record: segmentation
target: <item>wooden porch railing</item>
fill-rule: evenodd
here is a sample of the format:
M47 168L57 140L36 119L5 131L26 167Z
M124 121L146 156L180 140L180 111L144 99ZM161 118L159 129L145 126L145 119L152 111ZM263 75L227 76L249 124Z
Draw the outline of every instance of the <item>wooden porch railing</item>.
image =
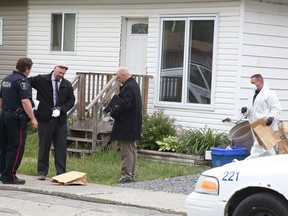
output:
M107 105L114 94L118 94L119 92L120 83L116 80L116 76L113 74L105 73L83 72L78 72L75 77L71 82L74 90L77 91L77 99L75 104L73 108L69 111L68 116L72 115L76 116L76 122L87 121L92 122L91 128L92 130L92 151L96 150L97 142L97 136L99 133L100 127L102 123L103 111L102 113L103 108ZM153 76L141 75L133 75L139 85L142 97L143 110L147 110L148 96L149 80Z

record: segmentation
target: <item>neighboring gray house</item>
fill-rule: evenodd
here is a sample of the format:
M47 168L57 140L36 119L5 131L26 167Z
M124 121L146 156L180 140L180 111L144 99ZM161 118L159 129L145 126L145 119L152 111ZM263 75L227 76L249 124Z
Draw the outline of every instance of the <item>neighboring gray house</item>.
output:
M288 0L126 0L56 0L52 1L36 0L28 0L28 32L27 55L34 60L32 75L50 72L57 60L65 60L69 66L67 78L72 79L76 72L83 71L110 72L114 73L117 66L126 65L132 73L146 74L154 76L149 85L148 112L150 113L157 109L164 109L166 114L175 118L177 123L185 127L207 127L223 130L227 130L232 127L220 121L226 117L239 118L241 106L245 105L250 92L249 88L250 76L255 73L261 73L271 88L275 90L280 99L283 109L282 119L288 119Z
M12 0L14 1L6 0L0 0L0 80L2 80L5 75L11 72L15 67L18 58L22 57L26 57L27 53L27 33L28 5L28 0Z

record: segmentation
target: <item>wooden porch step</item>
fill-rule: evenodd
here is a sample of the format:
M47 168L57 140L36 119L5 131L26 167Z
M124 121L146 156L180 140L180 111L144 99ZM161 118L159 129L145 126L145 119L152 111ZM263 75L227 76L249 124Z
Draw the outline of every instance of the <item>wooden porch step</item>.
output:
M83 142L86 143L92 143L92 139L87 138L75 137L67 137L67 141ZM101 140L97 140L97 143L107 143L110 139L110 135L102 135L102 139Z
M91 132L93 131L93 126L92 122L88 121L81 121L79 122L75 122L73 126L69 128L71 132L72 131ZM105 122L102 121L99 125L98 130L99 128L99 133L111 133L113 125L113 121Z
M72 141L76 141L83 142L92 143L92 139L86 138L76 137L72 137L68 136L67 139L67 140Z
M93 152L91 150L81 149L67 148L67 152L71 152L85 154L90 154Z
M75 126L69 128L70 131L72 131L88 132L92 132L93 130L91 126L91 128L79 127L73 127Z
M92 134L94 133L93 128L93 121L89 120L82 120L74 123L72 127L70 127L70 134L67 138L68 144L68 146L77 149L89 149L94 151L98 151L102 149L107 148L110 141L110 135L112 131L113 123L113 121L109 121L105 122L104 121L100 121L95 131L99 132L96 134ZM95 135L97 140L92 139Z
M74 125L69 128L71 130L79 131L83 131L92 132L93 124L93 122L91 121L81 120L83 121L78 121L73 124Z
M112 131L113 125L113 121L105 122L102 121L99 126L99 133L106 134L110 134Z
M69 156L73 156L80 157L91 154L92 152L93 154L93 151L84 149L83 149L67 148L67 155ZM51 152L54 156L55 153L55 150L53 146L51 148Z

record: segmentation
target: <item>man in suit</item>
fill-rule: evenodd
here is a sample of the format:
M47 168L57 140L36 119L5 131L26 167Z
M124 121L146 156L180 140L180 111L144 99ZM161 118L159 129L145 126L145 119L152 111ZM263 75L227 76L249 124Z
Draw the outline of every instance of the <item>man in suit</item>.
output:
M52 142L55 150L55 166L57 174L58 175L66 172L67 137L67 112L74 106L75 100L74 91L71 82L64 78L68 68L65 62L61 61L54 66L54 70L50 73L29 78L32 87L37 90L37 99L39 102L38 110L35 110L35 115L38 120L39 127L38 125L39 146L37 170L39 180L45 180L47 174L49 169L49 155Z

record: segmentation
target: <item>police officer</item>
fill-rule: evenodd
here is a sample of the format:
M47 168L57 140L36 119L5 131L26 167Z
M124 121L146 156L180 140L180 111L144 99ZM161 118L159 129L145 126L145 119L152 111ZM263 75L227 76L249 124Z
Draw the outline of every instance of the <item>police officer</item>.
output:
M30 119L33 128L38 128L38 123L33 113L32 104L32 89L27 77L30 73L33 64L30 58L21 58L17 61L16 68L12 73L5 77L1 83L0 96L0 108L1 112L0 117L0 163L1 181L5 184L24 184L26 180L17 178L16 173L17 170L20 165L23 155L27 133L27 123Z

